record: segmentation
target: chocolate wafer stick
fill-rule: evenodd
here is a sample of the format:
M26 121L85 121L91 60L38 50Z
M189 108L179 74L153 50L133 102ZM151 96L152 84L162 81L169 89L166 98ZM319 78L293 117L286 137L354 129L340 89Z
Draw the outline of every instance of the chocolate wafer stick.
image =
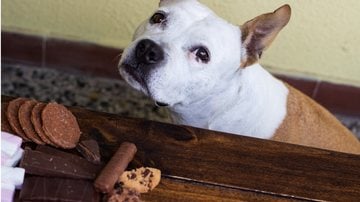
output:
M133 158L137 150L136 146L133 143L125 142L120 145L120 146L103 170L102 170L100 174L96 179L94 185L97 190L103 193L108 193L112 191L116 182L121 174L124 172L127 167L129 163Z

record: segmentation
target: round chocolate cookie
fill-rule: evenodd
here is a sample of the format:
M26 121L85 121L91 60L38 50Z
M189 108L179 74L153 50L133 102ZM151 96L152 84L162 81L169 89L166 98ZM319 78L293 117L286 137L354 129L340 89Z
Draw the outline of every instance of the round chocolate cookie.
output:
M2 103L1 106L1 131L5 131L6 132L11 133L13 134L14 132L11 127L8 121L8 118L6 116L6 112L8 105L7 103Z
M65 106L55 103L48 103L41 113L42 123L43 123L42 127L45 133L53 143L63 148L74 148L78 142L80 137L81 132L79 126L75 117Z
M31 112L33 108L37 103L37 101L33 100L29 100L27 101L26 101L20 106L18 114L20 124L27 137L37 144L39 144L43 145L44 143L40 137L37 134L35 130L31 121Z
M43 142L50 145L58 147L47 137L42 127L42 123L41 116L42 110L45 108L46 104L44 103L40 103L39 101L33 108L31 112L31 121L33 125L36 132Z
M10 101L8 106L7 108L6 115L12 130L18 135L25 141L31 141L27 137L21 126L19 121L18 114L20 106L28 100L29 99L23 98L17 98L17 99Z

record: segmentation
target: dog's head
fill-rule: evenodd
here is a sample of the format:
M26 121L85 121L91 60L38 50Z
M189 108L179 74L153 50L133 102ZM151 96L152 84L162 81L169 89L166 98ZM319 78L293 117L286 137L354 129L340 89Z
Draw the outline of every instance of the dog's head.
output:
M162 0L159 5L159 9L139 26L134 35L133 41L129 47L125 49L119 64L119 69L122 76L130 85L146 94L159 104L173 106L179 104L186 105L208 96L222 88L226 88L226 82L243 69L257 62L265 48L268 47L277 34L288 23L290 16L290 7L286 5L273 12L256 17L239 27L231 24L220 18L209 9L195 0Z

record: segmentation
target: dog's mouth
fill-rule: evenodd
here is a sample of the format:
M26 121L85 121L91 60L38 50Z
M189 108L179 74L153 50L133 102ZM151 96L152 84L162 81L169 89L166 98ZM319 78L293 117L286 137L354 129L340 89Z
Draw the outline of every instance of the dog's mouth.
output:
M141 85L144 86L146 85L145 79L143 75L141 75L141 71L140 73L139 68L140 64L134 65L132 65L125 63L123 64L122 65L126 73L130 75L133 79Z
M161 102L155 101L155 105L159 107L168 107L169 105L169 104Z
M136 65L136 66L124 63L125 64L122 64L123 67L126 72L127 73L137 82L141 85L148 95L150 97L152 97L152 95L148 87L146 82L146 78L144 78L144 76L139 70L138 72L139 67L141 64ZM155 99L155 105L159 107L168 107L169 105L168 103L157 101Z

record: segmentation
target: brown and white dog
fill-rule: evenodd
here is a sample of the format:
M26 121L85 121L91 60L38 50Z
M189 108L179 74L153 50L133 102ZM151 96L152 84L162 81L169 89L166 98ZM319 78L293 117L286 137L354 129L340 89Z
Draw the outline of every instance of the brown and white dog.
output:
M136 30L133 41L124 52L119 64L119 69L122 76L130 85L146 94L160 106L165 106L170 110L172 118L175 123L188 125L236 134L297 144L350 153L360 153L360 144L356 137L325 109L305 95L288 85L275 78L258 64L258 60L280 31L288 22L292 11L288 5L284 5L272 13L263 14L247 22L241 26L235 26L222 19L196 0L162 0L158 10Z

